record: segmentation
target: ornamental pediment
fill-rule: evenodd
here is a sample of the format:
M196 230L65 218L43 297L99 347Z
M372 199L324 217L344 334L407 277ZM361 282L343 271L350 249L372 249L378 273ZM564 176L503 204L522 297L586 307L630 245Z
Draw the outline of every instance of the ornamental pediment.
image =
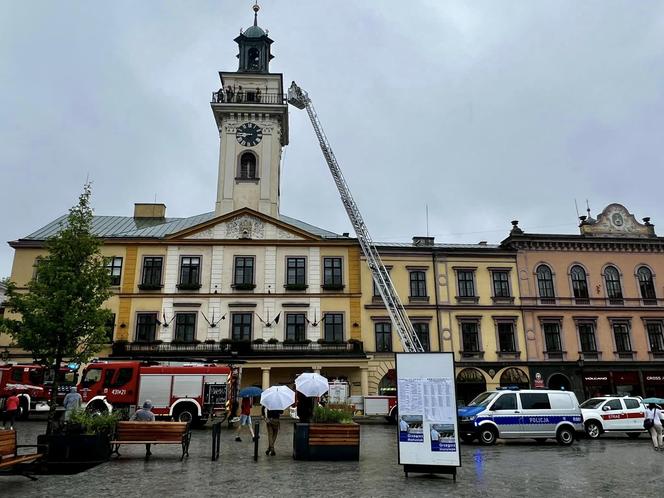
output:
M598 216L596 220L589 218L583 218L580 227L582 235L598 237L618 237L641 238L651 238L656 236L654 229L654 225L650 223L650 218L644 218L643 223L638 222L634 215L632 214L621 204L614 203L607 206Z
M184 237L184 239L213 240L235 240L239 239L256 240L305 240L305 237L276 223L272 223L267 220L251 214L242 214L205 227L198 231Z

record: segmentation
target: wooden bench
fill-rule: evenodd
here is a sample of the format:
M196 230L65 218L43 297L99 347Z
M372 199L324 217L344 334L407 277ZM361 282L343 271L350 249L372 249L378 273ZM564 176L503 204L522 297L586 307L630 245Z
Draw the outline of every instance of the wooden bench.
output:
M120 421L117 426L115 438L111 442L113 449L112 453L116 454L119 458L119 446L125 444L143 444L147 445L160 444L180 444L182 448L181 462L185 456L189 457L188 450L191 438L191 431L188 423L184 422L150 422L128 421ZM150 456L149 447L146 447L146 458Z
M19 470L24 466L41 458L44 454L38 453L23 455L17 455L18 448L25 447L34 447L34 445L17 445L17 440L16 431L12 430L0 430L0 471ZM23 471L17 472L35 481L35 478Z
M360 440L360 426L356 424L340 424L296 423L294 427L293 448L293 457L297 460L359 460Z

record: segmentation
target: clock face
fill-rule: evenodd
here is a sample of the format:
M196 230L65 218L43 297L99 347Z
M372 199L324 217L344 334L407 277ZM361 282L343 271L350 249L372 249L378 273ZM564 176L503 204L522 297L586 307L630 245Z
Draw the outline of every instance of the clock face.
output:
M256 145L261 142L262 136L262 132L261 128L257 125L253 123L249 122L242 125L237 128L236 134L236 138L239 143L244 146L252 147Z

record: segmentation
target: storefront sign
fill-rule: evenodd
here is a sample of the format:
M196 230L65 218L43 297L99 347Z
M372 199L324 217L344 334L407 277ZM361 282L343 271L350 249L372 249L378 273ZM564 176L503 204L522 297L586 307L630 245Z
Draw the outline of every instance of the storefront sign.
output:
M546 386L545 385L544 381L540 372L537 372L535 375L534 382L533 380L533 385L535 389L542 389Z
M396 358L398 410L398 432L399 464L404 465L405 472L435 472L434 467L441 473L456 473L456 467L460 466L459 444L457 420L454 359L452 353L397 353Z

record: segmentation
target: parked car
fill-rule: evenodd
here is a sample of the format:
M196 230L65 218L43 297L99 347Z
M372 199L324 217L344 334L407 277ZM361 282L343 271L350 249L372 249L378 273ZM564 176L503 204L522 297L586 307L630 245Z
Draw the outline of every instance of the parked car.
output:
M539 442L554 437L561 445L571 445L579 433L583 433L582 414L574 392L537 389L538 390L520 390L516 387L481 393L468 406L458 409L460 438L465 442L471 442L475 439L486 445L494 444L497 438L532 438Z
M639 397L621 396L601 396L588 399L580 405L584 421L584 426L587 436L592 439L597 439L605 432L625 432L630 438L637 438L644 432L645 407Z

